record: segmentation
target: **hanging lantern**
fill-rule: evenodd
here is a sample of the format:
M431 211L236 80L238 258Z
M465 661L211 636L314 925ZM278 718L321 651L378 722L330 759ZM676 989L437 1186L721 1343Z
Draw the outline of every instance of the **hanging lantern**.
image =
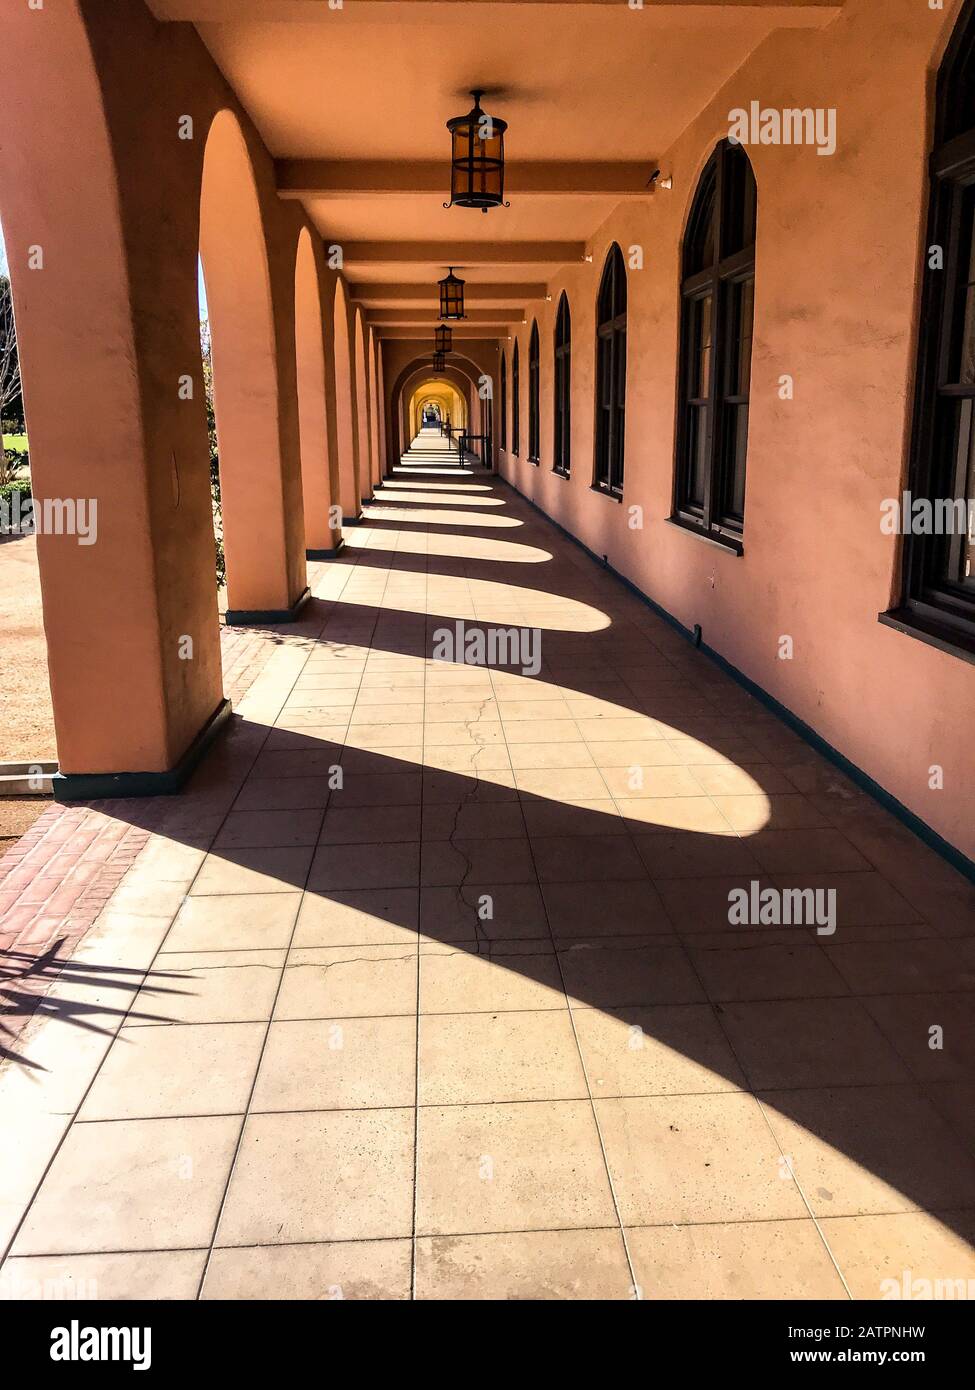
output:
M466 282L453 274L453 268L450 266L448 276L438 282L440 295L440 318L450 320L462 319L466 317L464 310L464 288Z
M456 117L446 122L452 138L451 175L451 197L445 207L456 205L480 209L483 213L492 207L510 205L504 202L504 134L508 123L484 112L480 105L481 90L473 90L474 106L466 115Z
M445 368L445 356L443 352L439 351L435 351L433 355L433 369L437 372L442 372Z
M435 348L436 352L443 354L452 350L452 331L450 327L446 325L438 325L435 331Z

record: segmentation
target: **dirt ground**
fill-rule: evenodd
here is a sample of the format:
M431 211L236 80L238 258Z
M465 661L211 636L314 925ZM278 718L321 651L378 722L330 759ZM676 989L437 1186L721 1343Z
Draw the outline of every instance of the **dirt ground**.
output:
M0 762L54 759L56 754L45 639L43 629L35 537L0 538ZM32 824L48 802L45 798L0 798L0 854Z

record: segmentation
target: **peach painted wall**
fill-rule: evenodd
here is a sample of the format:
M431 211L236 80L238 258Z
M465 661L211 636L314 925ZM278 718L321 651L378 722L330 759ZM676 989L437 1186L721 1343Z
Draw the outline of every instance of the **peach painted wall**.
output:
M975 858L975 760L972 749L975 667L877 622L898 592L899 543L880 529L880 504L905 486L934 73L960 5L932 11L924 0L849 0L841 16L821 33L779 33L763 43L659 162L675 187L617 209L592 240L592 263L562 268L541 313L541 466L526 462L529 323L520 330L522 459L503 457L502 472L547 512L687 626L702 625L702 638L963 852ZM737 557L671 525L680 243L697 179L715 143L728 133L728 112L755 99L766 107L836 107L838 149L826 158L807 147L749 147L758 186L756 299L743 557ZM644 247L644 270L628 270L628 343L624 505L593 492L594 301L605 254L612 241ZM564 287L572 313L572 474L569 482L552 473L552 349L555 312ZM793 637L794 660L778 660L779 637ZM794 377L794 400L779 399L779 377ZM929 767L944 768L944 790L929 790ZM629 507L644 508L644 529L628 529Z

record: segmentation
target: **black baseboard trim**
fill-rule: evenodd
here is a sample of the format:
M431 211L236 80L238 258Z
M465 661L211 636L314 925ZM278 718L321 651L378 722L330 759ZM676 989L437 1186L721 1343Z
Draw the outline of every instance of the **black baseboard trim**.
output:
M711 659L717 666L836 767L851 781L872 797L956 870L975 884L975 862L948 841L865 772L829 743L808 724L703 640L700 626L690 629L620 572L552 517L536 502L499 473L498 478L568 539L586 553L593 562L608 572L686 640Z
M345 544L344 540L340 540L338 545L330 549L305 549L306 560L311 561L331 560L340 556L345 549Z
M353 526L362 525L364 518L361 512L354 517L348 516L343 516L342 521L343 526Z
M56 773L51 777L54 800L61 803L106 799L168 795L179 791L230 718L232 711L231 700L224 698L191 743L174 768L161 772L89 773Z
M227 626L243 626L290 623L296 620L301 610L311 597L310 590L306 587L290 609L278 610L227 610L224 621Z

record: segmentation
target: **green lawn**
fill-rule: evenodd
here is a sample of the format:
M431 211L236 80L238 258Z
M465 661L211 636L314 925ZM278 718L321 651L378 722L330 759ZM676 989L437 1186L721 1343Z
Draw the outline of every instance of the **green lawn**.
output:
M26 434L8 435L2 435L2 448L12 450L23 452L28 449L28 438Z

